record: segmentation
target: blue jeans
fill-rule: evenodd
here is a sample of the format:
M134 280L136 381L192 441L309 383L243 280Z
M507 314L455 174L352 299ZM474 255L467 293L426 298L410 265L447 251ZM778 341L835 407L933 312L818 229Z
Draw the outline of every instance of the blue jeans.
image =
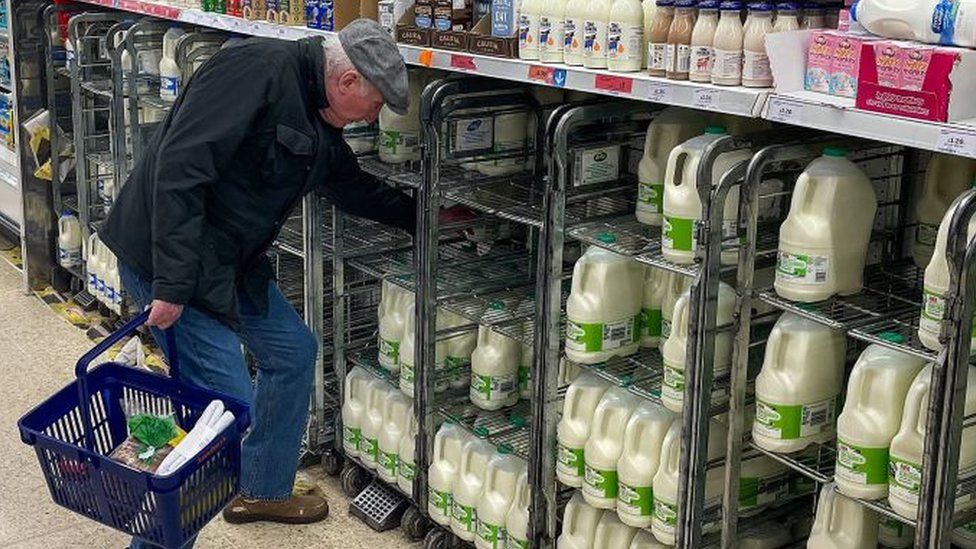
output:
M251 429L242 444L241 494L249 498L272 501L290 498L298 464L300 445L307 422L318 341L273 282L268 284L268 314L262 317L248 296L238 293L239 320L236 331L201 310L188 305L173 327L180 364L179 376L185 381L233 396L249 404L252 418ZM151 283L120 262L119 270L124 288L137 306L143 309L152 302ZM258 368L256 382L252 383L241 345L248 349L256 360ZM152 327L153 338L169 354L162 331ZM130 548L140 549L154 546L136 538Z

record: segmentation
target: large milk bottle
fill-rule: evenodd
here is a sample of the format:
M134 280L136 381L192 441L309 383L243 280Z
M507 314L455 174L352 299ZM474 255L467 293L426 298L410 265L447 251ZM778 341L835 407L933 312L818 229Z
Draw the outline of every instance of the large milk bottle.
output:
M615 509L619 486L617 465L623 449L626 426L634 409L639 402L639 398L631 393L626 387L612 387L604 395L597 407L593 416L590 435L584 448L585 475L582 488L586 502L593 506L604 509Z
M86 269L87 279L86 288L91 295L97 298L99 295L99 285L101 278L99 255L103 253L103 248L96 232L92 232L89 236L87 243L87 252Z
M420 113L421 95L423 88L423 78L421 73L417 71L408 72L408 89L410 101L407 114L399 115L384 105L379 114L378 156L381 161L389 163L400 163L420 160Z
M351 369L344 380L344 400L341 412L343 427L343 449L347 455L355 457L360 456L361 431L363 419L365 413L366 401L368 395L366 388L375 378L361 367L356 366Z
M466 541L473 541L476 534L477 524L477 505L482 493L483 485L488 462L494 454L494 447L487 441L488 429L480 426L475 432L475 437L469 438L462 448L457 477L453 490L451 528L457 536Z
M954 205L947 211L939 228L934 251L928 265L925 270L923 288L923 300L919 323L918 336L920 340L927 348L937 351L941 351L943 345L939 339L942 321L946 310L946 302L945 297L949 287L949 270L946 249L951 220L958 205ZM967 230L967 243L972 241L976 234L976 215L970 220ZM976 353L976 344L970 351ZM976 331L974 331L973 341L976 341Z
M611 512L605 512L598 525L594 538L594 544L593 549L630 549L633 540L638 530L622 522L617 515Z
M61 266L66 268L73 269L79 267L82 261L82 236L80 223L77 217L66 210L59 218L58 223L58 261Z
M557 540L556 549L593 549L597 527L605 512L587 504L580 492L576 491L566 506L564 513L561 533Z
M882 499L888 495L888 457L891 441L899 429L906 395L917 374L925 366L922 359L876 344L867 347L858 359L850 375L843 410L838 418L837 429L837 460L834 479L841 492L852 497L864 499ZM895 343L903 343L901 334L888 332L879 336Z
M597 407L610 386L605 381L588 372L582 372L567 389L561 418L557 426L557 478L565 485L578 488L582 486L585 472L584 449L590 436L593 418Z
M660 343L662 327L662 307L667 291L668 271L654 267L646 267L643 288L643 299L640 320L640 346L647 348L657 348Z
M832 438L842 389L846 348L843 333L787 312L775 323L767 342L762 369L755 382L756 415L752 430L754 443L772 452L789 453L801 450L813 442L824 442Z
M587 13L588 0L567 0L565 11L564 31L565 35L563 55L566 65L577 66L583 65L584 55L584 30Z
M851 7L851 18L871 33L888 38L920 41L932 44L951 45L970 48L976 47L976 12L972 0L961 0L957 2L947 3L936 0L859 0Z
M645 528L651 525L653 514L653 478L659 466L663 441L673 421L675 416L661 406L648 401L642 401L637 405L625 429L623 450L617 466L619 486L616 510L620 520L633 527Z
M938 153L934 153L927 166L921 196L915 208L917 223L912 252L916 265L923 268L928 265L933 253L939 226L944 216L954 199L972 186L976 175L976 161L958 156Z
M873 549L877 547L878 525L878 516L877 512L836 492L832 483L823 487L818 501L815 520L807 544L807 549Z
M811 162L797 180L788 215L780 228L776 278L774 286L777 293L787 299L803 302L821 301L835 294L849 295L860 291L863 285L862 275L877 203L873 187L867 176L852 162L846 158L846 152L843 148L825 147L821 157Z
M566 355L570 360L585 364L593 364L603 362L614 356L626 356L637 352L639 344L638 325L642 299L643 267L631 259L597 246L591 246L575 264L571 292L567 300ZM612 244L617 240L612 233L601 233L596 237L605 244Z
M610 71L623 72L634 72L640 70L644 54L643 47L644 43L643 32L643 10L640 0L615 0L611 6L607 35L607 66Z
M583 30L583 63L585 67L598 69L607 68L607 32L609 23L612 0L588 0Z
M400 363L399 378L399 386L402 392L409 397L414 398L414 383L416 372L416 356L414 344L416 333L415 303L411 300L408 302L404 302L404 312L403 316L404 322L403 335L400 343L398 359Z
M519 398L518 387L518 370L520 361L521 347L519 342L495 331L490 327L482 325L479 329L477 346L471 356L471 367L470 400L478 407L487 410L495 410L516 404Z
M666 341L670 336L672 329L675 307L678 301L685 292L690 287L690 278L678 273L672 272L668 272L667 277L666 290L662 304L661 340Z
M666 260L681 264L693 264L697 247L696 226L700 222L702 207L697 186L697 173L700 160L708 145L728 135L723 126L709 126L704 134L685 141L671 151L665 172L663 205L664 225L662 231L662 253ZM731 240L734 244L738 234L738 186L728 193L723 213L722 240ZM720 154L713 164L712 186L718 185L723 174L737 163L748 161L753 154L747 150L739 150ZM737 259L737 248L722 250L721 258L722 264L733 264Z
M403 492L412 497L413 491L413 485L417 470L416 453L417 422L412 410L406 413L406 419L404 428L404 434L401 438L398 453L398 465L397 484Z
M664 183L667 164L672 150L682 143L701 133L705 129L706 117L695 111L678 107L667 107L658 113L648 126L643 155L638 166L638 199L636 209L637 219L644 224L660 226L662 222ZM644 3L654 5L653 1L649 0Z
M539 27L542 4L542 0L522 0L519 11L518 44L519 55L520 59L531 60L538 60L540 55L539 42Z
M378 308L378 359L381 366L392 372L398 372L400 367L399 352L403 336L407 310L406 303L413 298L413 294L384 279L381 286L381 299Z
M670 410L679 413L683 410L683 403L686 381L687 351L689 332L689 321L691 296L689 290L684 293L675 306L671 334L662 346L663 374L661 397L662 403ZM713 367L713 376L718 377L728 372L731 365L732 356L733 334L727 329L716 334ZM724 282L720 282L717 306L716 326L723 326L732 322L736 303L736 294L734 289ZM723 397L722 390L715 390L712 401L718 403Z
M506 518L506 549L527 549L531 546L528 533L529 509L531 502L531 488L528 481L528 474L527 469L521 472L518 479L512 506Z
M923 445L931 384L932 365L930 364L918 373L907 395L900 428L892 441L889 459L890 463L888 471L889 495L888 501L893 510L902 516L912 519L916 518L922 468L925 464L923 457ZM958 467L960 471L976 465L976 425L963 428ZM970 416L976 413L976 368L969 366L964 415ZM967 496L956 500L956 512L971 507L974 502Z
M471 356L477 345L478 332L476 328L471 329L445 339L446 355L445 362L450 380L450 387L461 388L469 386L470 382L470 376ZM470 325L470 321L459 315L445 309L439 309L438 314L438 321L442 320L444 329L452 329Z
M660 544L650 531L640 529L632 541L629 549L667 549L672 546Z
M391 394L390 387L386 381L376 378L368 383L366 387L365 407L361 430L360 451L360 460L366 467L373 469L377 468L379 448L379 437L383 430L385 418L385 406Z
M450 526L453 513L453 491L458 472L462 448L469 437L457 423L448 418L435 435L432 461L428 471L428 514L432 520L441 525Z
M399 467L399 454L401 442L409 426L407 416L413 416L413 402L398 391L392 390L387 392L384 413L384 425L379 437L377 468L378 476L388 483L393 484L397 482Z
M186 34L184 30L177 25L172 25L166 32L163 37L163 42L162 57L159 64L160 84L159 94L161 99L172 102L179 96L180 87L181 72L175 58L177 43L182 36Z
M475 539L475 547L479 549L504 549L506 538L505 530L508 516L513 504L519 477L526 469L525 461L513 455L511 446L502 443L488 463L484 476L484 487L477 506L477 535Z

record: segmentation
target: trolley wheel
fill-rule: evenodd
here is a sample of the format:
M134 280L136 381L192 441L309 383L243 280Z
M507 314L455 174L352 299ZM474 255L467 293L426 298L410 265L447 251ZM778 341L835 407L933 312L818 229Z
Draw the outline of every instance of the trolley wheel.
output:
M325 473L330 476L335 477L339 475L342 472L344 464L344 458L339 452L330 449L325 451L322 456L322 467Z
M369 484L370 478L369 474L354 464L347 462L339 476L341 487L345 495L350 498L356 497Z
M434 528L428 532L424 539L424 549L452 549L455 545L455 536L451 533L440 528Z
M405 510L401 520L401 528L407 537L412 541L418 541L423 540L425 536L430 529L430 522L420 511L416 506L411 505Z

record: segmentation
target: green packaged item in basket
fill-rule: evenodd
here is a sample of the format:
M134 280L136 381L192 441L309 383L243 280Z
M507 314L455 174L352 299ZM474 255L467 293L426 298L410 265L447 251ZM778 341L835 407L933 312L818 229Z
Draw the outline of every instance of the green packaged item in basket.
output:
M186 434L183 430L177 426L170 415L160 415L135 411L140 407L123 403L123 407L127 410L127 427L129 434L128 438L111 453L112 458L136 469L149 472L154 472L166 457Z

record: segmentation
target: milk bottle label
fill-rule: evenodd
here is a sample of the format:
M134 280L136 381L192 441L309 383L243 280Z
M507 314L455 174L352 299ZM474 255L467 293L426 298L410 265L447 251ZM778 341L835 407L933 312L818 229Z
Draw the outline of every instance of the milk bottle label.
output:
M558 471L566 475L579 477L583 476L585 472L584 453L584 448L573 448L566 446L561 443L557 443L557 467Z
M380 131L381 135L380 147L386 151L392 154L413 152L419 145L419 132L408 132L384 129Z
M64 248L59 246L58 251L59 264L64 267L78 267L81 263L81 248L71 249Z
M652 486L633 486L620 481L619 483L617 507L618 513L622 513L635 516L651 516L653 512L653 507L654 499Z
M602 52L602 46L599 42L599 23L594 21L586 20L583 27L583 45L584 51L588 56L591 55L599 56Z
M712 67L712 76L716 78L738 78L741 74L742 58L743 52L740 50L727 50L715 49Z
M701 74L711 74L714 54L712 46L692 46L690 54L690 72Z
M541 51L546 52L546 51L559 52L563 51L565 40L565 31L563 21L546 15L541 15L539 25L539 47Z
M564 20L564 38L563 47L566 51L578 48L580 38L577 34L578 25L578 21L574 19L568 18Z
M750 80L767 80L772 78L770 66L768 57L765 51L759 52L749 51L745 51L742 72L742 78Z
M938 230L938 224L930 224L919 222L916 229L915 241L918 244L926 246L934 246L935 244Z
M397 476L399 456L396 452L390 452L380 451L378 455L378 467L386 472L391 476Z
M654 500L654 521L658 524L659 528L669 534L673 534L676 528L678 507L676 502L666 501L657 496Z
M370 438L362 437L360 441L360 454L364 461L371 463L376 463L378 459L378 440L374 438Z
M161 97L174 99L177 98L179 85L178 77L172 76L161 76L160 83L160 93Z
M524 366L519 366L518 371L518 392L524 392L530 390L531 378L531 367L526 365Z
M648 43L648 66L651 71L666 71L667 67L667 55L668 45L665 43Z
M610 22L607 32L607 52L608 58L618 60L633 60L638 59L642 52L643 32L643 27L636 25L628 25L618 22Z
M464 372L470 368L470 357L462 357L448 356L445 361L445 365L448 375L452 379L460 379Z
M399 458L398 465L398 473L399 477L409 482L412 482L416 476L416 464L400 459Z
M391 341L380 337L379 340L379 349L380 361L395 365L399 362L399 353L400 341Z
M812 283L821 284L826 283L830 262L829 257L789 253L784 251L779 251L775 275L777 279L793 282Z
M677 366L665 362L663 369L662 396L675 401L682 401L685 387L685 378L683 365Z
M519 46L521 50L530 49L537 49L539 45L539 39L538 32L540 21L538 15L532 14L528 14L522 13L519 18Z
M672 329L672 321L668 319L664 319L662 315L661 328L661 335L662 339L666 339L670 336Z
M639 211L650 213L659 214L663 212L663 183L648 182L640 181L638 189L638 202L637 207Z
M345 426L343 428L343 445L347 452L350 451L358 451L361 445L361 429Z
M928 288L924 288L923 293L923 301L920 322L920 329L934 333L940 333L941 329L941 322L945 313L946 301L944 295Z
M662 239L662 245L666 248L681 251L694 251L697 247L697 230L698 220L665 215L663 220Z
M788 484L784 477L769 480L758 477L741 477L739 481L739 502L740 510L744 510L753 508L773 502L781 496L785 494Z
M839 396L812 403L799 405L781 405L766 402L757 398L757 405L754 428L764 436L775 439L788 440L817 435L830 429L836 419Z
M506 538L506 530L504 526L492 524L479 519L477 523L477 535L493 549L504 549L503 545Z
M835 475L848 481L863 485L870 485L887 484L888 477L889 448L874 448L858 446L838 439L837 448L837 463Z
M579 323L568 319L566 330L567 337L566 346L571 350L583 352L596 352L613 350L637 342L639 334L638 326L639 315L607 323Z
M431 506L439 516L446 517L450 517L453 509L453 499L451 493L446 491L442 491L431 488L429 492L429 501Z
M480 374L472 372L470 391L470 395L472 399L476 398L488 401L497 401L509 399L513 393L517 390L517 375L506 375L496 376Z
M506 537L506 541L504 545L505 549L530 549L531 547L530 541L516 538L509 533Z
M903 501L911 505L917 505L918 501L921 482L921 465L910 462L891 455L888 468L889 496Z
M413 384L415 377L415 366L402 363L400 371L400 383Z
M453 503L453 519L467 532L475 533L477 528L477 512L474 506L461 505L455 500Z
M620 170L620 145L607 147L597 147L578 152L574 157L573 178L574 186L583 186L600 183L615 181L619 178Z
M603 470L595 468L588 464L585 464L583 491L589 495L601 498L613 499L617 498L619 486L618 481L618 473L614 470Z
M641 310L639 323L640 327L640 332L642 336L654 337L658 337L662 335L662 323L663 317L661 309L645 309Z

